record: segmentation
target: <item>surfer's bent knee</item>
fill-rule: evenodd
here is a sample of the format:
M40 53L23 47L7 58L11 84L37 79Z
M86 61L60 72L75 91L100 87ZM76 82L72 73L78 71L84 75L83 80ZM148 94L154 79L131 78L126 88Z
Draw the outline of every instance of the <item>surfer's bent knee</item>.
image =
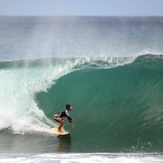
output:
M63 119L59 122L61 123L65 123L65 120Z

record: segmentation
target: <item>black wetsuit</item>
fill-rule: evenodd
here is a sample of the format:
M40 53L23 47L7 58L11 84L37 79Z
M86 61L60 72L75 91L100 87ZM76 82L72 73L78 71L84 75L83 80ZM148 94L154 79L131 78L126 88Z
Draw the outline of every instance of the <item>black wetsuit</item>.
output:
M55 121L56 120L59 124L61 120L63 120L62 116L63 117L67 117L67 119L68 119L70 123L72 123L72 119L69 115L68 110L64 110L64 111L56 113L53 117Z

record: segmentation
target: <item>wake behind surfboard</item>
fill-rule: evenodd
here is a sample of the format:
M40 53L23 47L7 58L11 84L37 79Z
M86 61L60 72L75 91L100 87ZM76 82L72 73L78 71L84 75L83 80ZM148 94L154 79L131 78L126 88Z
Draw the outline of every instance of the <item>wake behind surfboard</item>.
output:
M70 135L70 133L65 131L61 132L60 131L59 133L57 128L51 128L51 130L54 134L61 135Z

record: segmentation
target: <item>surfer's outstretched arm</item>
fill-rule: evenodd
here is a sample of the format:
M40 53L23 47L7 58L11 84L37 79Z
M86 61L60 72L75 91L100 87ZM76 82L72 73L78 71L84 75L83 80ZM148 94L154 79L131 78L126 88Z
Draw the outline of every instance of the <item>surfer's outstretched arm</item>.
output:
M68 113L70 111L68 110L64 111L66 112L66 115L71 125L74 126L74 122L73 124L74 119L71 118Z
M65 112L68 119L71 125L74 126L74 125L73 121L76 121L74 119L70 117L68 111L69 113L72 109L72 106L67 104L66 107L66 111Z

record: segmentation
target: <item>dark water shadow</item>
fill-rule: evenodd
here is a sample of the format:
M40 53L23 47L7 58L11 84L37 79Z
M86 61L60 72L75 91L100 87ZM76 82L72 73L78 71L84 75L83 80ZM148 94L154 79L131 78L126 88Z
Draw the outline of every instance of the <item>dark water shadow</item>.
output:
M71 149L71 138L70 134L68 135L59 135L58 138L59 140L58 145L57 152L69 152Z
M1 153L8 152L13 152L20 153L18 152L29 153L44 153L62 152L69 152L71 148L71 138L69 134L69 136L65 136L59 137L47 135L25 135L13 134L6 132L0 132L0 151Z

